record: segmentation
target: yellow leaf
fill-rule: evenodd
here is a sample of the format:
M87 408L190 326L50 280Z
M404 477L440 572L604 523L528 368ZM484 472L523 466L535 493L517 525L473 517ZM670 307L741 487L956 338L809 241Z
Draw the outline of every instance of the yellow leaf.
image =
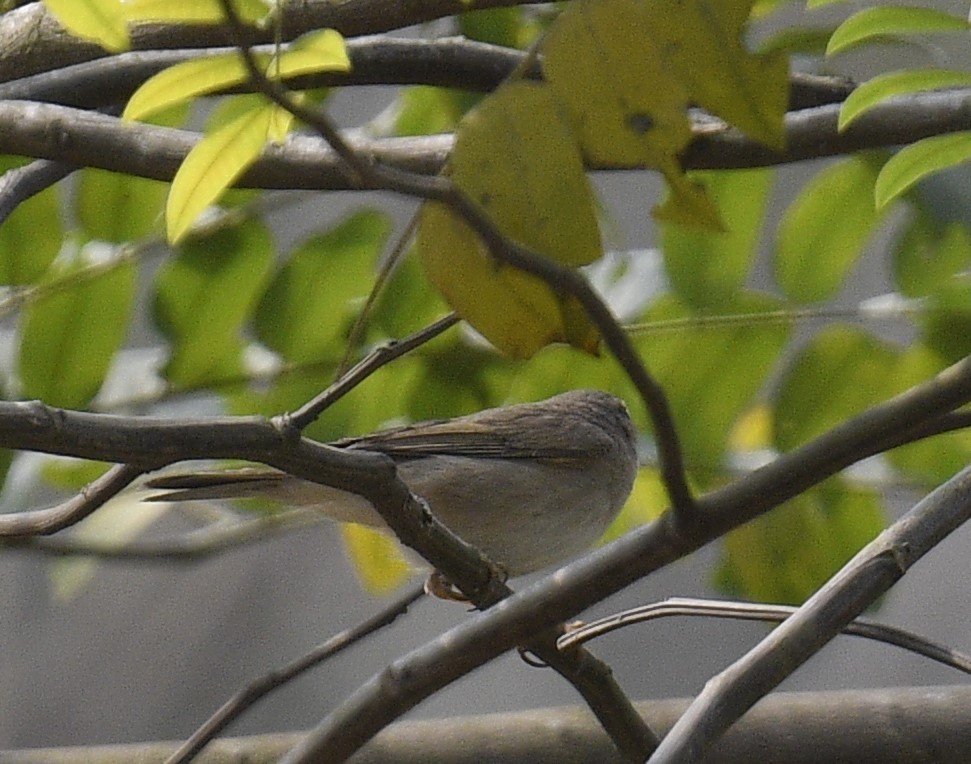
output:
M659 218L719 229L720 219L704 188L685 179L678 159L693 137L687 112L688 104L699 104L759 140L778 148L782 144L788 93L788 67L783 55L755 56L746 51L740 40L753 0L695 0L687 2L632 0L577 0L556 20L543 43L545 77L568 113L585 155L596 164L652 167L665 175L672 190L671 198L654 212Z
M396 588L412 574L412 567L402 554L397 543L386 534L368 527L348 523L341 526L342 533L346 547L360 579L366 590L373 594L384 594Z
M679 171L672 169L665 172L671 195L653 210L654 217L662 221L688 226L705 228L717 231L724 231L725 227L717 206L709 195L705 186Z
M789 74L787 57L780 52L764 55L753 55L743 46L743 34L754 0L694 0L690 2L647 2L651 42L663 52L665 63L683 85L691 100L766 145L781 150L785 143L784 118L788 105Z
M69 32L77 37L95 42L107 50L115 53L127 50L130 46L130 39L120 0L45 0L46 7L65 28Z
M579 266L601 257L600 237L592 195L579 153L545 86L519 81L502 87L467 115L460 124L449 168L455 183L483 208L505 235L536 252L566 265ZM419 219L418 244L426 274L455 310L503 352L518 358L528 357L550 342L564 341L592 353L597 349L597 332L573 298L560 298L539 279L498 263L470 229L440 205L427 203Z
M657 519L669 505L669 498L658 470L645 468L638 471L631 493L621 512L607 530L601 541L606 543L625 534L635 528Z
M687 112L690 96L682 82L667 68L665 50L651 42L654 38L645 4L636 0L581 0L568 8L556 21L543 43L545 77L568 113L585 157L600 165L640 165L661 171L668 180L672 193L667 203L653 212L667 219L719 228L718 216L705 216L704 210L714 208L701 186L688 182L680 167L679 156L693 138Z
M201 212L215 201L260 155L273 129L278 132L279 106L256 100L255 106L244 111L231 121L208 134L191 150L173 180L166 207L167 235L170 243L176 243L184 237ZM293 119L287 115L281 119Z
M305 34L299 38L279 56L279 74L284 77L288 77L324 71L349 71L351 67L344 39L335 29L324 29Z
M659 48L652 43L654 32L649 26L644 3L633 0L580 0L568 8L556 21L543 42L543 71L557 97L567 109L585 156L597 164L643 164L654 168L669 167L691 140L691 129L687 114L689 95L679 80L668 71Z
M282 108L278 107L273 109L267 130L267 141L276 144L282 144L293 126L294 118L290 112ZM298 105L302 105L305 100L305 93L296 92L291 95L291 100Z
M139 120L175 104L197 96L221 90L245 82L249 76L238 54L232 53L174 65L158 73L143 83L130 98L122 115L124 120Z
M769 447L772 439L773 426L772 421L772 410L764 404L760 404L753 407L743 414L733 429L730 439L731 449L739 451L754 451Z

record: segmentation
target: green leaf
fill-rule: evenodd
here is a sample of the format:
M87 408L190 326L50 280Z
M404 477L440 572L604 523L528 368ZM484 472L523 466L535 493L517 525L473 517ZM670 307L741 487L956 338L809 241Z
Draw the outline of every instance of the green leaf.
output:
M751 20L760 20L770 16L795 0L755 0L750 14Z
M75 199L78 219L85 234L92 239L115 243L131 242L147 236L160 225L168 185L161 182L87 167L80 174L80 179Z
M860 549L882 531L886 523L879 497L873 492L850 488L834 480L803 494L774 511L732 531L725 538L720 569L717 574L720 586L735 595L762 602L800 604L814 593Z
M550 346L537 354L527 362L513 364L511 370L515 375L508 382L501 374L496 386L499 402L541 400L568 389L595 388L606 391L632 402L631 415L639 429L646 429L650 424L643 406L637 404L637 394L629 380L612 355L605 353L598 357L574 352L571 348L560 346Z
M219 0L125 0L122 6L125 17L131 22L174 22L188 24L213 24L225 21L225 14ZM262 0L234 0L234 7L242 22L250 24L256 24L263 21L271 11L270 6Z
M214 203L227 188L260 156L267 141L292 122L292 116L276 105L268 103L258 96L251 100L244 96L247 108L233 120L209 133L190 151L173 180L166 208L167 236L170 243L179 243L189 232L192 225L205 208Z
M425 275L416 254L412 248L397 266L379 296L372 315L374 324L384 330L387 336L400 338L412 333L429 324L448 312L448 306L435 290Z
M279 77L284 78L329 71L349 71L351 66L343 36L334 29L323 29L307 33L296 39L293 44L283 50L273 74Z
M843 286L846 275L859 258L866 243L885 216L874 209L873 190L878 172L878 163L871 157L859 156L838 163L817 174L805 187L783 216L777 231L775 270L780 286L791 299L801 302L810 302L832 298Z
M884 455L892 465L909 477L917 480L929 489L948 480L971 461L971 431L962 430L925 439L893 450ZM930 378L944 369L946 364L939 354L924 346L914 345L905 350L895 370L894 376L899 390L903 390Z
M468 95L450 89L428 86L415 86L404 89L397 101L398 111L395 120L395 134L403 136L424 135L449 132L455 129L464 113L474 104L467 104Z
M92 41L110 52L119 53L131 47L123 5L119 0L44 0L44 4L69 33L82 39Z
M919 319L926 345L949 363L955 363L971 353L971 276L963 273L953 277L931 294L927 300L926 309Z
M98 392L113 359L125 339L136 286L136 270L131 262L120 262L94 274L82 272L83 263L79 262L60 271L54 278L60 283L57 289L48 292L28 305L24 312L19 358L19 372L25 396L40 399L51 405L69 408L84 408Z
M512 48L522 47L525 42L523 38L524 20L524 8L514 7L491 8L465 12L458 16L459 33L469 39Z
M546 87L535 83L517 82L503 86L467 115L458 130L449 168L457 186L482 207L506 236L564 265L577 266L589 263L601 256L600 236L590 187L577 148ZM440 204L426 204L421 211L417 240L425 272L457 312L502 351L514 357L528 357L550 342L564 341L591 352L597 345L597 333L573 299L561 299L539 279L510 267L497 266L490 253L469 228Z
M186 62L169 67L144 82L129 99L122 116L125 120L141 120L173 105L201 96L243 84L249 80L249 74L240 56L236 52ZM255 55L257 62L266 74L276 79L326 71L347 71L350 67L343 38L336 31L327 29L301 36L278 57L262 54Z
M21 285L34 283L43 276L61 249L64 233L61 217L59 186L52 186L20 203L0 226L0 284ZM25 161L9 157L0 157L0 172L8 171L23 165Z
M366 296L373 284L375 263L390 232L390 222L386 215L375 211L361 211L347 218L331 230L302 243L275 277L261 300L255 316L255 329L259 339L289 362L301 363L341 354L348 322L359 310L361 298Z
M82 489L86 485L102 475L114 465L108 463L61 457L53 457L42 462L40 473L42 478L45 482L61 491L76 492Z
M407 400L405 410L409 418L416 421L463 415L501 404L507 400L510 365L486 348L471 346L458 331L446 335L422 347L418 354L418 372Z
M757 250L759 234L774 173L769 169L696 173L703 176L703 181L721 211L726 230L720 233L687 226L664 224L661 228L661 243L667 274L674 290L696 309L716 309L732 299L745 282Z
M934 9L902 6L883 6L861 10L842 23L834 32L825 53L829 56L875 38L913 34L923 34L967 31L969 25L966 20Z
M821 28L817 27L791 27L782 29L759 42L756 49L759 54L766 55L774 53L799 54L815 56L819 56L823 54L833 31L832 27Z
M188 386L219 379L237 372L242 345L241 327L250 315L265 287L273 261L272 237L263 225L253 220L248 220L239 226L220 230L209 236L190 239L180 249L177 256L165 263L156 276L154 309L157 325L174 345L165 373L166 378L178 385Z
M342 437L374 431L393 422L399 423L414 389L420 366L419 361L410 355L378 370L352 392L326 409L320 417L303 432L305 436L323 442L328 442ZM261 414L271 416L295 409L314 397L334 381L337 362L333 361L287 369L270 384L258 387L247 386L226 399L231 413L242 415Z
M834 326L822 331L796 356L783 379L778 393L773 437L775 445L781 451L792 450L888 396L892 390L893 373L899 355L891 346L854 328Z
M789 326L776 320L759 321L761 313L776 313L781 306L778 301L765 295L742 292L731 305L724 305L725 319L733 314L748 317L745 321L707 322L704 316L696 316L698 323L675 331L663 329L666 322L693 317L685 305L672 297L663 298L649 308L632 337L644 360L668 395L687 461L708 479L719 466L734 423L751 403L775 365L791 331Z
M941 288L957 274L971 267L971 237L966 226L959 223L951 223L941 230L939 225L927 212L919 211L898 239L893 253L892 264L894 282L903 294L909 297L923 297Z
M971 132L961 132L924 139L903 148L898 152L885 164L876 181L874 192L877 207L882 208L904 193L917 182L927 176L962 163L971 159Z
M967 86L971 85L971 73L958 71L938 69L921 69L887 73L876 77L862 84L851 93L841 107L838 128L841 132L859 116L880 103L892 97L916 92Z

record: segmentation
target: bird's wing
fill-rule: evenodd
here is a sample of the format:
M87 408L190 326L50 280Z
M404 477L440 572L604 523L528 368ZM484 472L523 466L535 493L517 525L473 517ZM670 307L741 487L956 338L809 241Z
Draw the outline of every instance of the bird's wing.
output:
M566 460L579 458L585 455L581 450L567 447L544 448L531 444L512 428L496 427L458 420L445 420L438 422L424 422L416 426L407 426L358 437L347 438L333 443L337 447L381 452L400 459L419 458L426 456L457 456L481 458L524 459L545 459Z

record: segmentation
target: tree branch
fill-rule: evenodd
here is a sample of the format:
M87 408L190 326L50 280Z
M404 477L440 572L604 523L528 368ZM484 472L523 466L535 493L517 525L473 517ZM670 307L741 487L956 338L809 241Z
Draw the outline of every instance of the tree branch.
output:
M598 637L629 626L667 617L701 617L779 623L783 622L798 610L793 606L747 602L677 597L672 597L662 601L632 608L584 624L559 638L557 644L561 650L567 650ZM863 618L857 618L847 624L841 631L843 635L860 637L896 646L967 674L971 674L971 657L945 645L934 642L915 633Z
M965 764L971 745L971 687L942 687L886 688L871 690L778 693L762 701L715 744L708 760L713 764L844 764L851 762L879 762L883 764ZM524 761L589 762L616 764L623 761L584 708L566 707L515 712L402 722L386 728L353 759L358 764L427 764L430 741L434 741L434 764L469 764L471 751L489 751L489 764L520 764ZM123 764L162 761L176 749L176 743L139 743L118 745L0 751L4 764ZM197 764L221 764L243 758L252 764L271 764L299 740L298 733L219 739L198 757ZM656 700L637 703L637 708L652 726L666 731L685 710L688 700Z
M72 165L60 162L45 160L36 160L24 166L11 169L0 175L0 226L20 204L58 182L77 169Z
M314 730L286 761L290 763L318 758L329 761L346 758L398 715L401 698L408 697L408 707L530 637L540 628L566 621L597 602L773 508L869 454L872 442L882 442L898 428L909 429L954 409L971 399L971 359L966 359L907 392L873 408L726 487L699 498L702 522L685 533L668 516L634 531L567 566L506 600L502 606L479 614L422 647L402 657L364 684Z
M319 514L305 509L297 509L255 517L228 524L216 523L176 536L124 542L59 535L40 537L34 536L10 537L0 536L0 547L51 557L94 557L103 562L116 561L147 563L185 563L208 558L222 552L265 540L273 534L286 532L325 522ZM0 514L0 521L7 516Z
M284 0L282 14L281 41L288 42L305 33L316 29L333 28L348 37L382 33L458 14L468 10L528 4L523 0L477 0L471 3L460 0ZM71 65L106 57L107 53L100 47L72 36L65 32L41 3L37 2L0 15L0 83ZM230 43L229 24L198 25L143 23L130 28L133 50L168 50L182 48L206 48ZM265 30L248 29L247 36L248 44L274 44L275 31L271 25Z
M888 102L861 117L844 133L837 132L839 105L825 105L788 114L786 118L787 150L778 154L732 129L709 120L695 124L695 139L682 159L686 169L732 169L777 165L911 143L930 136L971 129L971 90L957 90L914 95ZM90 166L169 182L186 156L201 136L194 132L143 124L133 125L114 117L56 105L13 100L0 102L0 152ZM358 187L348 182L335 153L319 138L297 135L281 146L269 146L236 185L240 187L274 189L348 190ZM451 134L419 137L347 140L354 151L386 166L405 172L435 175L442 169L454 142ZM638 166L589 165L591 171L644 169Z
M778 693L761 702L714 745L707 760L712 764L842 764L855 761L888 764L965 764L971 745L971 688L964 686L893 688L831 692ZM428 764L430 741L434 741L435 764L469 764L471 752L489 750L489 764L520 764L524 761L591 762L619 764L622 760L583 707L565 707L505 713L400 722L385 729L354 758L356 764ZM4 764L122 764L163 761L178 745L171 742L0 751ZM271 764L298 741L300 732L216 740L196 760L198 764L223 764L243 758L251 764ZM641 701L636 706L650 725L666 732L686 708L688 700Z
M284 79L290 89L371 85L416 84L460 88L468 91L489 92L499 85L526 57L521 51L457 37L432 39L368 37L348 40L346 44L351 66L350 72L325 72ZM237 53L236 47L134 51L58 69L0 84L0 100L31 100L83 108L92 108L126 101L143 82L164 69L176 64ZM826 92L832 92L833 84L825 85L820 84L804 88L818 99ZM254 53L268 55L278 52L278 45L254 46ZM252 85L224 92L253 92ZM539 76L538 65L526 73L534 78Z
M778 685L884 594L921 558L971 517L971 466L921 500L913 509L864 548L803 605L748 653L712 679L665 738L650 760L656 764L699 761L708 747L751 707Z
M317 666L340 652L392 623L407 612L411 605L424 595L424 588L420 586L400 596L372 617L354 627L338 633L305 655L255 680L239 691L221 707L182 745L166 760L166 764L181 764L192 759L224 729L250 707L258 701L303 673Z
M289 89L296 90L329 87L380 85L424 85L454 88L474 92L492 92L527 60L527 54L520 50L457 37L428 39L381 36L351 39L345 42L352 69L347 72L324 72L283 79ZM9 82L0 82L0 100L31 100L89 109L125 102L146 79L173 65L236 53L236 47L133 51L44 72ZM790 82L790 110L796 110L843 101L855 87L851 80L794 73ZM541 56L536 55L522 76L528 79L542 79ZM270 56L282 47L272 44L252 47L255 53ZM249 85L227 90L220 93L252 92L254 87Z
M52 534L81 521L98 509L110 498L118 494L144 473L145 469L129 464L121 464L113 467L91 483L75 496L59 505L51 508L23 512L0 514L0 538L20 538Z

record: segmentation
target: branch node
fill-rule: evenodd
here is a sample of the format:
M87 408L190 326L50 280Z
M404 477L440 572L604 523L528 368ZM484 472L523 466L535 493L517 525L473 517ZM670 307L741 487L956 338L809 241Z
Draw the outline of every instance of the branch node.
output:
M299 441L302 435L301 428L288 411L271 418L270 422L273 427L280 435L283 442L288 445L294 445Z

